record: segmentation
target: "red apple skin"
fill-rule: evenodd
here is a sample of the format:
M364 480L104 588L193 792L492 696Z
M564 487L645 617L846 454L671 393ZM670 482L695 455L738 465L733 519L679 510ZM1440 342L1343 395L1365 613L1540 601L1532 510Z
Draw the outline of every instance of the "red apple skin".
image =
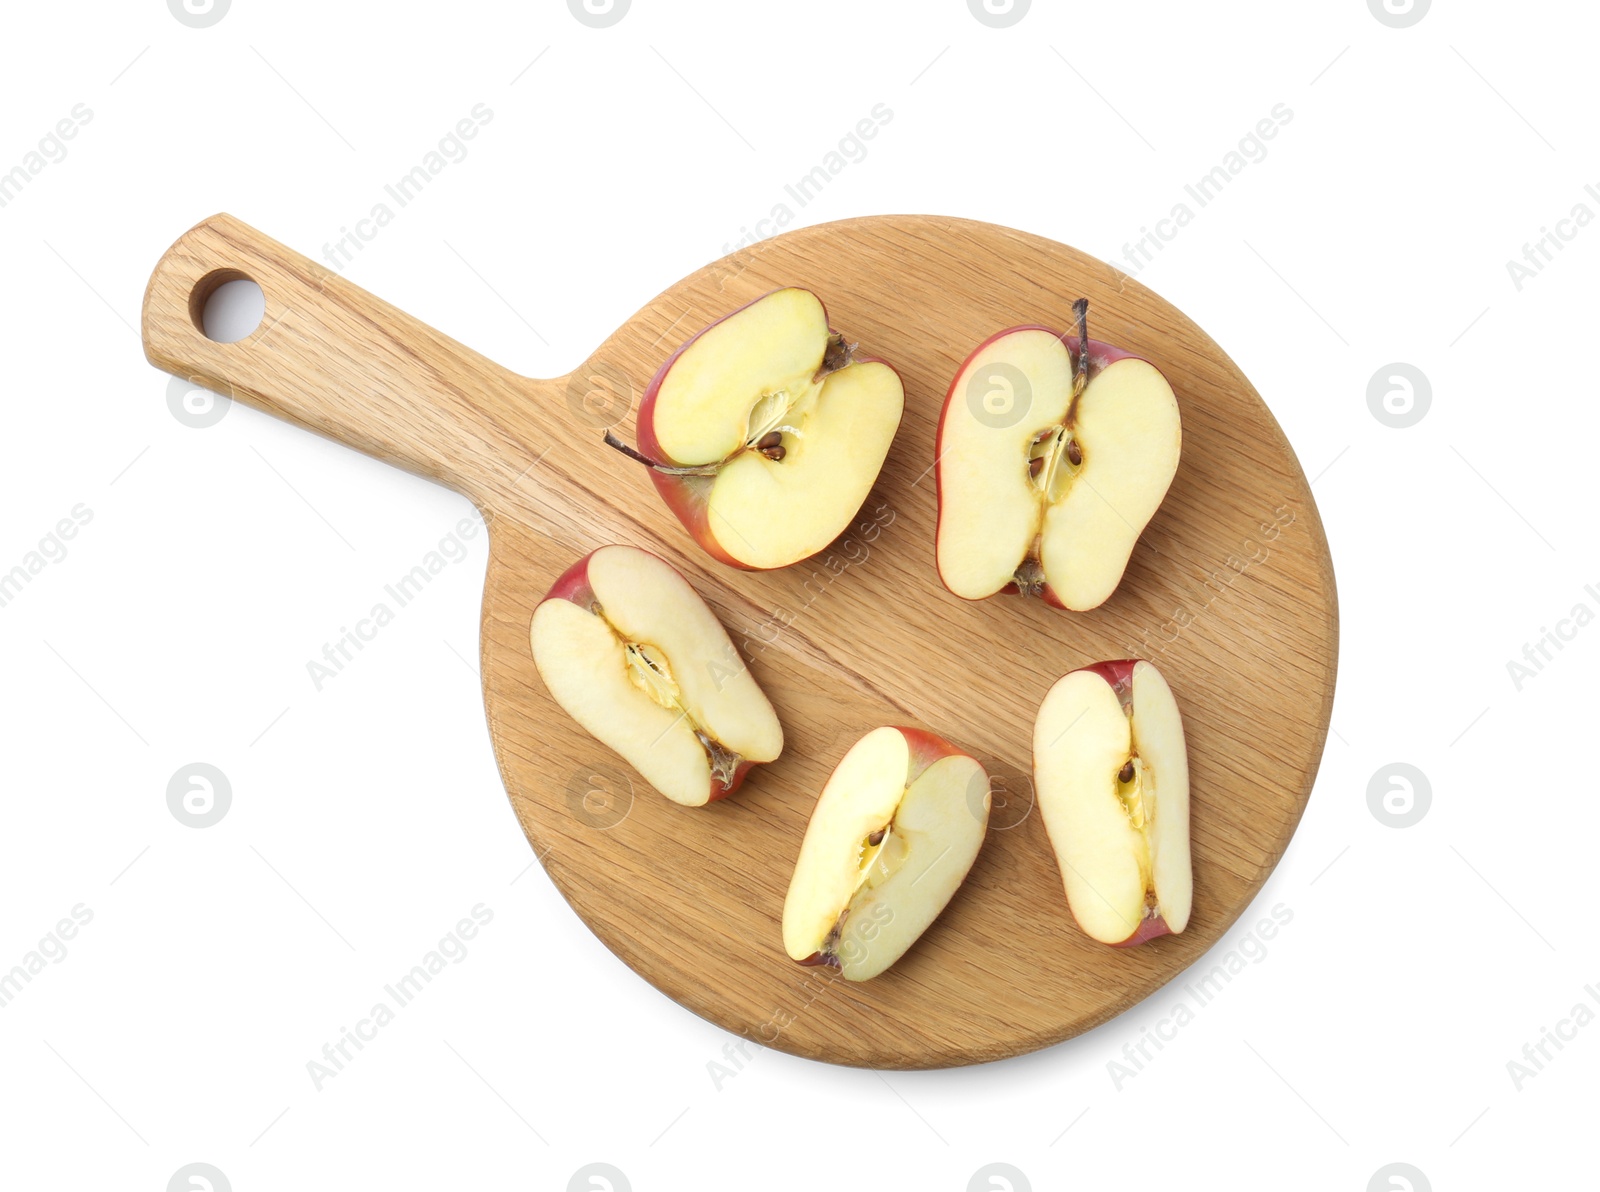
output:
M569 601L588 611L595 602L595 597L588 580L588 564L598 549L584 556L560 575L545 595L544 600L560 599ZM712 777L708 804L730 797L741 787L748 773L758 763L742 759L728 782L723 783ZM658 558L653 552L643 552Z
M588 582L587 571L588 565L595 552L591 551L576 562L558 577L542 600L560 599L569 601L587 609L594 603L594 594Z
M1051 586L1047 582L1040 593L1041 600L1048 606L1070 612ZM1015 595L1019 593L1018 584L1012 583L999 590L995 595Z
M742 785L748 772L757 764L753 761L747 760L741 760L730 780L726 785L713 778L711 792L708 799L708 804L716 802L733 795Z
M1071 349L1078 338L1042 325L1028 324L1011 327L994 333L972 350L955 373L943 405L935 437L935 464L936 490L940 495L940 517L943 513L940 445L943 435L944 424L956 400L956 387L971 361L988 346L1003 337L1023 331L1042 331L1060 340ZM1090 338L1087 342L1090 378L1111 364L1124 359L1145 359L1130 351ZM1051 607L1066 610L1066 606L1047 583L1040 595L1044 602ZM993 595L1018 594L1018 586L1012 582Z
M1131 700L1133 671L1140 659L1126 659L1098 662L1079 669L1089 671L1101 676L1114 690L1125 708Z
M650 477L660 496L694 539L712 557L729 566L743 570L763 570L732 557L719 544L709 524L708 505L714 477L666 475L652 469ZM702 336L721 323L774 293L776 288L730 312L708 325L679 347L659 368L646 389L636 422L638 451L656 461L673 465L681 464L663 450L654 430L653 421L660 386L677 359ZM851 363L881 363L892 370L893 366L876 357L858 356ZM837 334L829 324L830 334ZM823 305L825 322L828 313Z
M908 787L919 778L926 769L941 758L953 755L967 755L965 751L955 746L945 739L925 730L906 726L894 726L906 740L910 756L906 783Z
M1160 937L1172 934L1163 918L1157 917L1143 919L1134 933L1124 940L1111 945L1116 948L1131 948Z

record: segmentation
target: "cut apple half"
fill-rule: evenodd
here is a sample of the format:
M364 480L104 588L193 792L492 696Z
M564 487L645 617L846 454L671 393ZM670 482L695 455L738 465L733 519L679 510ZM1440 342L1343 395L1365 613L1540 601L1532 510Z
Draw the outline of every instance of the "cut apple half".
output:
M605 442L649 467L659 493L695 539L719 561L747 569L781 568L820 552L848 527L876 481L902 417L903 391L899 377L888 364L855 355L855 347L829 328L825 309L815 293L787 287L769 293L701 331L666 362L649 385L638 415L639 449L630 448L608 430Z
M776 760L783 746L782 730L774 710L747 667L729 664L739 656L714 612L677 571L654 554L618 544L597 549L562 574L533 613L530 636L536 668L555 701L591 735L624 758L648 783L674 802L695 807L734 793L752 765Z
M1082 611L1098 607L1116 590L1138 538L1159 507L1176 472L1182 443L1178 404L1164 376L1154 365L1121 349L1087 338L1087 300L1073 305L1079 328L1075 350L1058 331L1032 326L1012 328L987 339L966 360L947 393L937 440L939 511L936 554L940 577L951 593L978 600L1004 591L1037 596L1058 607Z
M874 978L895 963L936 919L964 880L984 840L990 804L988 777L979 762L936 735L912 728L882 727L867 734L849 750L828 779L810 820L784 906L782 929L786 953L800 963L833 965L846 980Z
M1189 837L1190 817L1188 764L1182 721L1172 691L1156 667L1144 659L1102 662L1069 673L1055 683L1040 706L1034 734L1034 769L1038 804L1059 865L1069 906L1080 927L1096 941L1126 947L1185 929L1190 916L1193 888Z

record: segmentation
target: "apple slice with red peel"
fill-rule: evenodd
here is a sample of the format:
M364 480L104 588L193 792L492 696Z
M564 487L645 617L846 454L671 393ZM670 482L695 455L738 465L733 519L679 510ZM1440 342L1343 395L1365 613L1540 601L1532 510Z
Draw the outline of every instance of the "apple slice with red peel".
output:
M1040 706L1034 733L1034 774L1038 804L1061 871L1069 905L1082 930L1100 942L1127 947L1186 928L1192 904L1188 763L1182 721L1172 691L1156 667L1144 659L1102 662L1069 673L1055 683Z
M605 442L649 467L657 489L694 538L717 560L744 569L772 569L795 563L823 550L847 528L875 483L902 417L903 391L899 376L885 363L854 355L854 347L829 328L825 309L815 293L787 287L769 293L702 330L664 364L650 384L639 409L637 451L607 431Z
M832 964L848 980L865 980L879 975L903 955L939 915L967 875L985 836L990 803L989 781L981 764L940 737L914 728L882 727L867 734L848 751L828 780L810 820L783 909L783 939L788 956L804 964Z
M746 667L730 674L729 660L739 657L716 615L677 571L652 553L619 544L595 550L564 573L534 611L530 632L532 652L538 671L555 701L595 738L619 754L655 788L674 802L695 807L725 797L738 788L751 766L778 758L784 741L775 711Z
M987 339L967 359L950 387L941 416L937 444L939 511L936 554L941 580L957 596L978 600L1004 591L1039 596L1054 606L1081 611L1097 607L1115 591L1140 534L1156 512L1176 472L1181 445L1180 415L1172 390L1156 366L1124 350L1087 338L1087 300L1073 305L1079 328L1074 348L1056 331L1036 326L1015 327Z

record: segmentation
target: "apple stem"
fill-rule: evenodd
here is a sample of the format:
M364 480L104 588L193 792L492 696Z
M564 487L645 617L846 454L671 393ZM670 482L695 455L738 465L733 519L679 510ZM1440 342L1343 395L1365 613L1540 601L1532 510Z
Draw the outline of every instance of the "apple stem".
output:
M1077 322L1079 341L1079 354L1072 395L1074 400L1081 394L1088 380L1089 358L1087 323L1088 299L1079 297L1073 304L1073 312Z
M648 457L622 441L608 430L604 436L604 442L630 458L654 470L668 475L683 476L713 476L718 472L720 465L679 466L664 464Z

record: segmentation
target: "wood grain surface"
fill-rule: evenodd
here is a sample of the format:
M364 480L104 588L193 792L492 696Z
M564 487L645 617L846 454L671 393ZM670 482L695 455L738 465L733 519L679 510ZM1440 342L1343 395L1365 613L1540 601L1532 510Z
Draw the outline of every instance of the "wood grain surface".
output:
M1014 1056L1073 1036L1130 1007L1192 964L1235 921L1279 859L1303 811L1328 731L1337 646L1337 603L1326 541L1305 477L1278 426L1245 377L1199 328L1151 292L1080 252L1029 234L965 220L918 216L861 218L789 232L709 266L661 293L568 378L535 381L511 373L229 216L216 216L186 233L159 262L144 300L144 342L153 364L457 489L478 504L491 527L481 646L487 716L505 785L528 838L555 883L605 944L669 997L728 1030L802 1057L880 1068L936 1068ZM934 431L947 386L969 349L997 330L1023 322L1070 328L1072 300L1089 298L1091 335L1147 357L1164 370L1181 403L1183 460L1164 505L1140 540L1119 591L1097 611L1076 615L1010 596L968 604L942 588L934 568ZM660 362L705 323L782 284L815 289L838 330L899 369L907 390L904 422L883 473L851 531L815 560L772 573L739 572L708 559L659 500L644 470L601 444L604 427L631 438L639 398ZM779 762L756 769L736 797L700 810L671 805L575 725L548 697L529 655L531 611L554 578L582 553L615 541L650 549L678 567L721 617L783 720L787 745ZM1038 703L1057 676L1088 661L1150 657L1171 681L1186 720L1193 789L1194 914L1186 933L1124 951L1093 943L1073 923L1031 788L1030 736ZM787 960L778 929L787 882L817 793L843 752L868 729L888 723L924 726L975 754L997 783L989 837L965 885L923 939L885 976L859 985ZM235 345L206 340L197 317L211 288L241 274L260 283L267 303L261 327Z

